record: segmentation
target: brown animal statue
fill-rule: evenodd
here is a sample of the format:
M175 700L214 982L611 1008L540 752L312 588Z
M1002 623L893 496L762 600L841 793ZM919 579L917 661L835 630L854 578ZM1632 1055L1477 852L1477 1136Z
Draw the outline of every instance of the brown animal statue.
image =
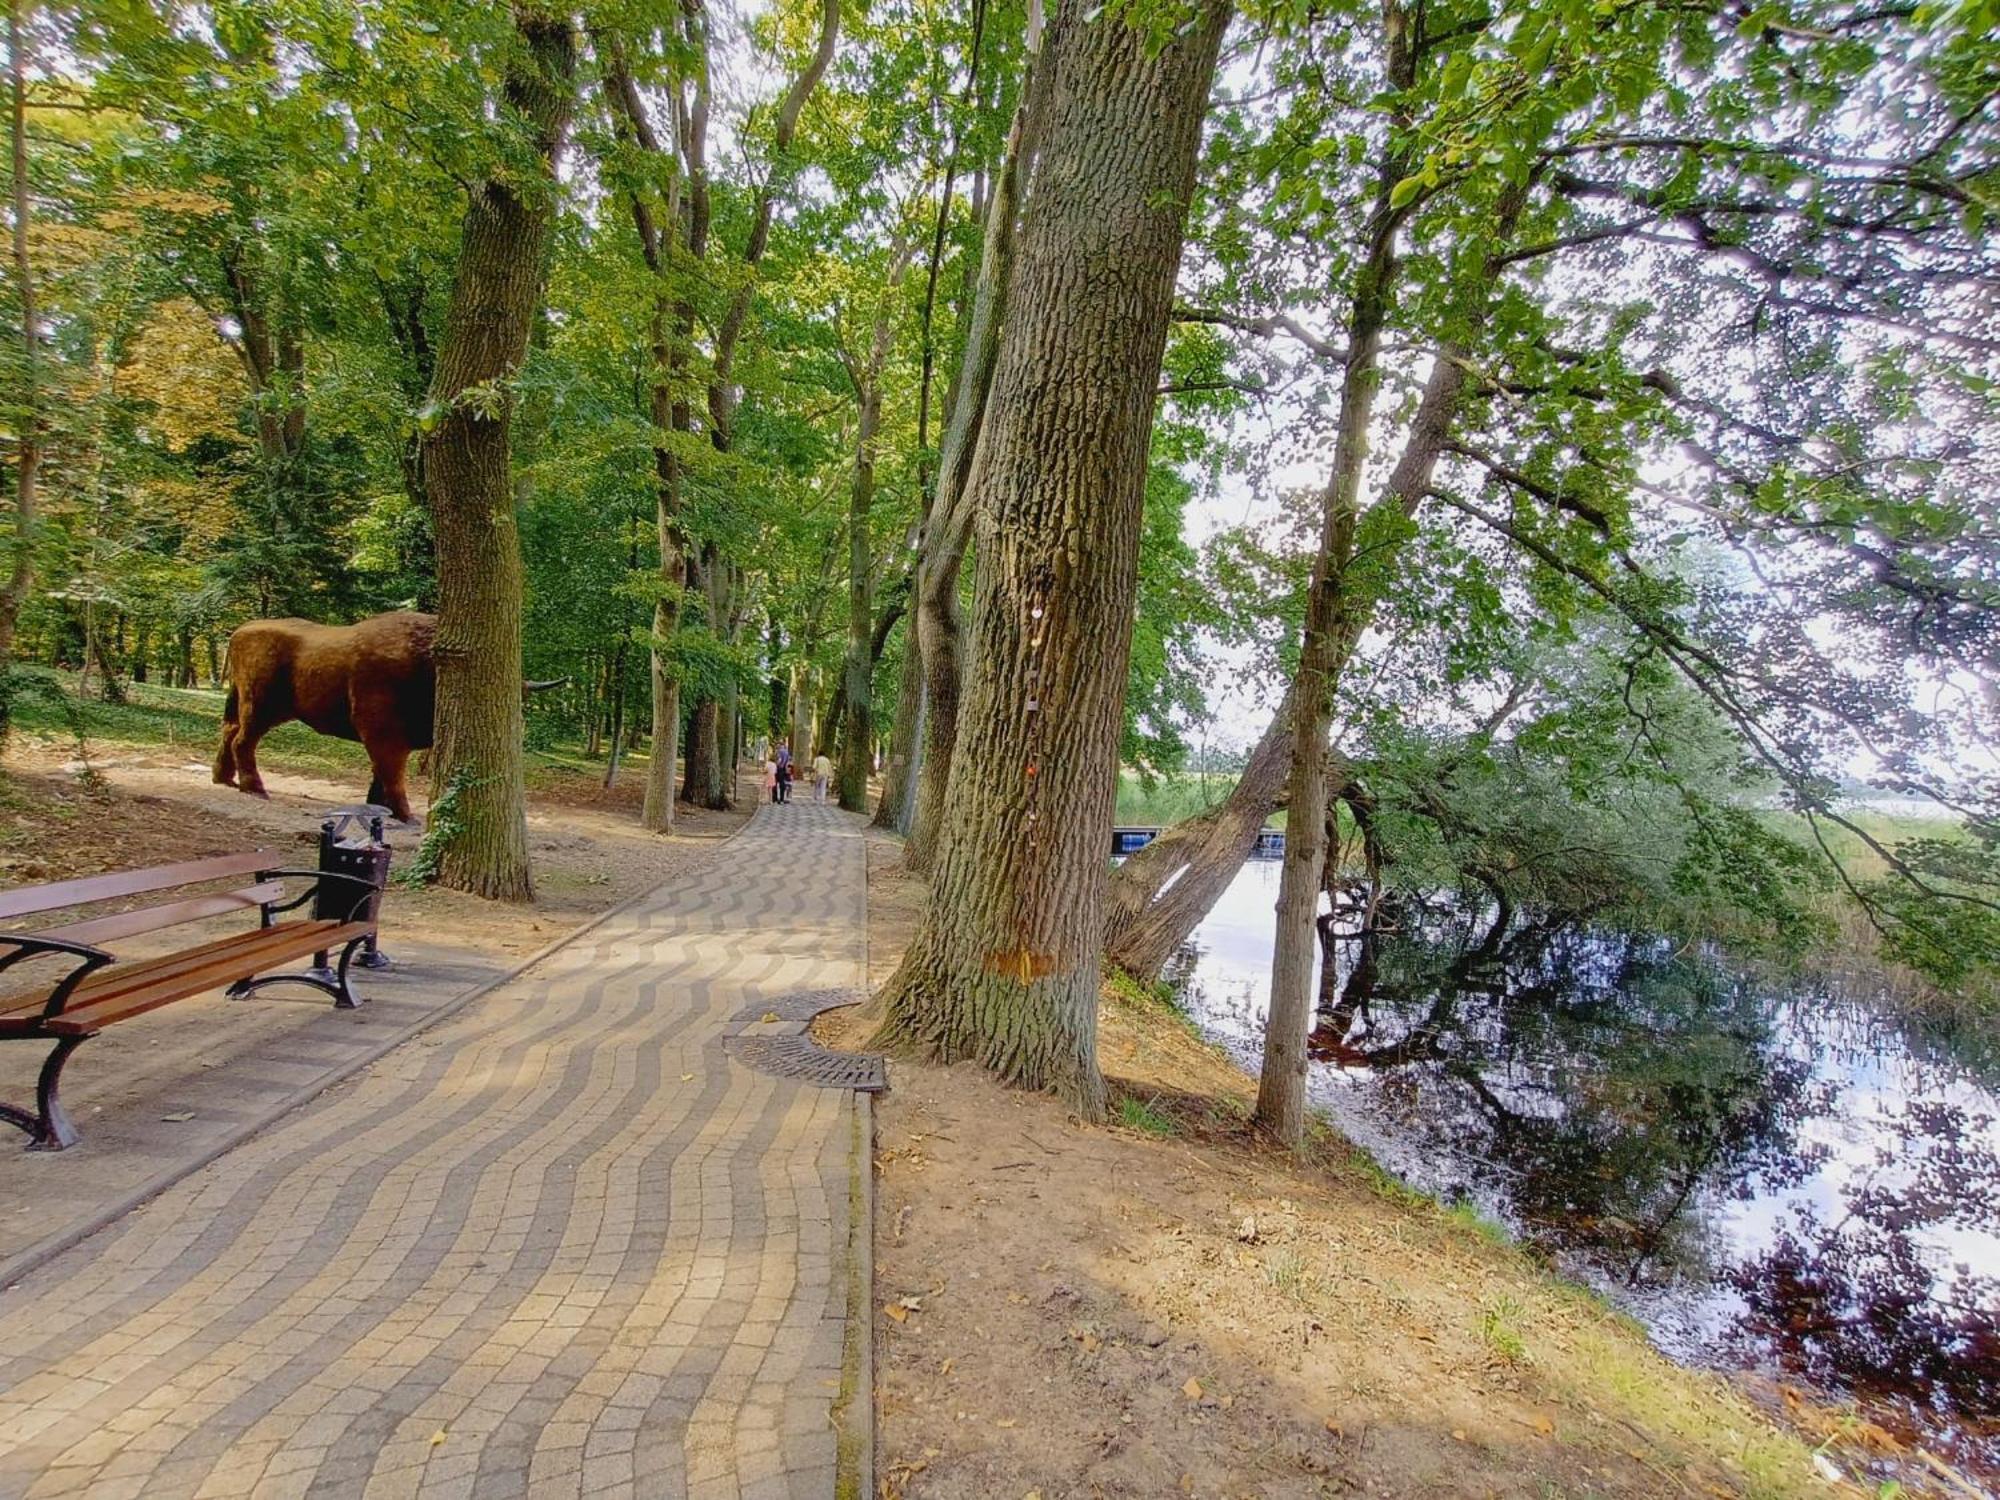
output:
M432 747L436 674L432 656L436 617L404 610L378 615L348 626L328 626L296 618L250 621L229 637L226 666L228 681L221 740L213 772L214 781L253 795L267 796L255 759L256 744L272 729L295 718L321 733L363 744L374 772L366 800L389 807L403 823L413 820L405 781L409 754ZM527 683L531 692L557 683Z

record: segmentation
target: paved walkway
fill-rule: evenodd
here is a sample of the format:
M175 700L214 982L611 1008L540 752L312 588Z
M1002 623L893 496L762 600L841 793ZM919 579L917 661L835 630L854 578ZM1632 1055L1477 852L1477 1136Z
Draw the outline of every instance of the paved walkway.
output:
M861 821L806 803L764 809L699 875L660 890L0 1294L0 1497L337 1497L686 1496L691 1500L831 1496L847 1302L850 1165L857 1149L853 1096L753 1074L724 1055L724 1026L737 1010L795 989L859 984L866 909Z

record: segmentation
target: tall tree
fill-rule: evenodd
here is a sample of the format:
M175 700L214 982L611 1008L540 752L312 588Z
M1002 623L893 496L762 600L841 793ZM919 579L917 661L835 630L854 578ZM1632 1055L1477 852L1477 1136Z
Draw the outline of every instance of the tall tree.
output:
M438 358L424 462L437 540L440 603L434 650L437 684L432 835L441 841L439 882L495 899L527 900L532 893L525 826L522 691L522 564L509 468L513 389L541 300L544 264L559 191L554 169L575 102L576 43L568 16L517 5L503 91L506 162L476 185L466 212L458 270Z
M849 811L865 811L874 744L872 678L880 648L877 642L873 584L876 562L870 532L883 401L883 374L894 334L894 307L913 247L907 243L893 247L890 273L875 310L869 341L864 351L843 351L843 358L857 401L857 431L849 510L849 626L843 683L844 718L838 774L838 803Z
M1041 61L1040 8L1030 9L1024 76L1006 146L990 198L961 360L940 446L938 470L920 542L912 623L913 644L922 656L920 733L914 736L914 810L905 848L905 866L921 874L930 871L944 815L951 766L959 732L961 689L960 577L977 510L970 479L994 384L1013 287L1024 174L1034 152L1047 102L1047 68Z
M1229 7L1206 4L1169 40L1066 0L1053 16L1045 44L1049 99L1032 186L1026 198L990 409L969 482L982 553L973 614L973 658L926 918L885 993L884 1042L940 1059L973 1058L1019 1085L1054 1090L1088 1116L1102 1113L1104 1091L1095 1058L1104 832L1112 817L1150 428L1201 128Z
M651 122L619 38L606 32L596 37L606 94L620 144L641 156L628 175L628 201L641 252L654 283L650 328L651 375L646 390L653 431L655 521L658 555L649 656L652 721L648 773L641 817L646 828L669 833L674 827L676 766L681 734L681 679L672 657L688 580L687 541L683 528L685 457L674 436L691 431L693 412L686 390L696 314L694 298L685 284L686 266L699 265L706 254L711 216L707 163L707 137L710 101L704 9L686 6L676 24L697 29L688 48L687 77L672 80L679 160L662 143ZM686 258L676 277L676 249Z
M752 201L750 228L738 263L730 268L734 286L715 332L707 391L707 436L717 454L729 454L734 444L734 419L740 397L734 370L740 344L749 323L759 270L769 248L778 203L790 192L800 166L792 154L803 111L833 60L840 30L840 0L823 0L814 49L784 94L772 129L771 160ZM682 798L697 805L721 809L733 804L735 764L724 765L723 692L711 689L698 695L689 732ZM736 613L741 567L713 539L704 544L693 572L707 602L710 629L732 645L730 622ZM706 21L698 32L706 47Z
M905 588L915 596L924 532L935 510L938 486L929 448L938 351L938 290L953 219L954 191L964 158L967 136L976 124L982 93L981 69L986 45L988 9L986 0L974 0L960 117L953 123L927 262L920 325L920 363L917 442L920 512L915 537L919 555L911 557ZM909 617L881 797L873 821L877 827L907 834L914 809L918 760L925 708L923 659L911 597L905 604ZM961 321L970 315L976 258L967 256L956 314ZM983 170L975 176L971 207L974 224L981 224ZM944 405L947 418L956 401L958 381L948 383ZM1038 8L1030 26L1040 26Z
M7 31L10 102L11 225L12 266L19 317L21 352L18 396L15 403L16 455L14 495L14 532L6 581L0 585L0 726L5 726L5 679L11 667L17 624L33 580L42 417L39 384L39 340L29 242L30 192L26 131L26 43L23 33L24 0L10 0Z

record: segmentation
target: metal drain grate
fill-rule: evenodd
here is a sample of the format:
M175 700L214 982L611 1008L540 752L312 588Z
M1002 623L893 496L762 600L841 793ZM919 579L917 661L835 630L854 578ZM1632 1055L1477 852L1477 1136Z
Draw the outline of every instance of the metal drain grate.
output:
M738 1034L727 1042L729 1053L746 1066L771 1076L796 1079L820 1087L879 1093L887 1088L886 1066L881 1055L834 1052L821 1047L803 1035L777 1035L755 1036Z
M807 1023L824 1011L860 1003L866 996L859 990L827 988L792 992L770 1001L752 1004L737 1012L731 1021L739 1026L754 1025L764 1021L766 1015L775 1015L780 1022Z
M798 991L744 1007L731 1018L724 1043L728 1053L749 1068L773 1076L800 1080L816 1086L879 1093L887 1088L886 1064L880 1055L837 1052L819 1046L804 1032L812 1019L825 1011L859 1003L865 997L862 991L830 988Z

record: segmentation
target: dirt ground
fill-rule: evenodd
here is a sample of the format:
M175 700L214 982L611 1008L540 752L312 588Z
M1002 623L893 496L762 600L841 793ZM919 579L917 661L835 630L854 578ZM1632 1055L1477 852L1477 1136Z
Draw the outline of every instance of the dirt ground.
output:
M207 765L184 747L94 743L91 764L104 783L95 790L75 774L72 747L24 733L15 736L0 764L0 888L267 847L284 850L305 867L314 863L319 821L330 809L362 801L367 773L352 782L292 767L265 751L266 801L212 783ZM646 833L636 822L643 782L629 774L609 793L593 777L541 768L531 786L527 818L536 892L532 907L511 907L436 888L393 890L394 924L493 955L526 956L597 913L682 871L743 823L754 809L757 790L746 778L735 810L720 813L682 808L673 837ZM413 857L422 829L389 827L396 869ZM425 794L412 776L412 792L421 819Z
M1002 1089L976 1070L893 1064L891 1091L877 1102L877 1368L879 1500L1202 1496L1221 1500L1342 1495L1493 1497L1858 1495L1874 1491L1831 1480L1804 1442L1772 1425L1719 1378L1674 1367L1629 1323L1471 1223L1395 1187L1329 1135L1302 1159L1269 1147L1246 1128L1251 1081L1161 1004L1106 994L1100 1051L1120 1124L1085 1128L1050 1099ZM923 894L900 872L899 845L870 844L871 977L885 978L914 926ZM825 1034L839 1045L865 1041L865 1017L829 1017Z

